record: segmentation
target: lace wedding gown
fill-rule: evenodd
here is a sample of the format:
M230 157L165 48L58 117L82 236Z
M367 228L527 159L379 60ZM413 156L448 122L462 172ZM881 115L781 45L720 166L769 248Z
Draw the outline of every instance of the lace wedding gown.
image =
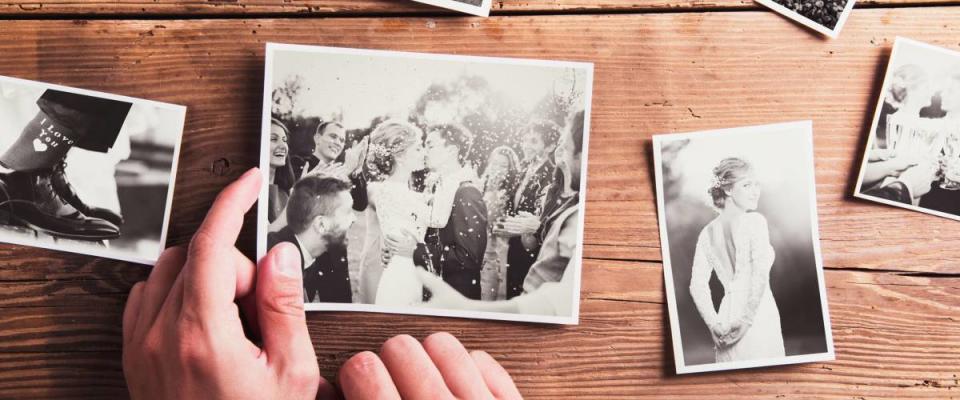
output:
M723 362L783 357L785 353L778 309L769 286L769 275L775 256L774 250L770 244L768 227L765 218L757 213L747 213L732 223L729 233L725 233L723 225L719 218L713 220L700 232L693 263L690 291L696 306L707 326L711 328L721 323L727 326L741 320L748 329L737 343L726 346L717 344L718 338L714 337L716 357L716 362ZM724 289L724 295L718 311L714 309L709 282L711 271L715 271Z
M380 230L384 235L391 233L399 233L405 230L409 231L418 241L422 241L426 234L428 209L424 194L412 190L405 184L390 182L376 182L368 185L368 193L375 208ZM394 255L386 266L380 277L374 300L376 305L409 306L421 303L423 294L422 284L416 274L416 267L411 257ZM369 254L365 256L379 258L379 254Z

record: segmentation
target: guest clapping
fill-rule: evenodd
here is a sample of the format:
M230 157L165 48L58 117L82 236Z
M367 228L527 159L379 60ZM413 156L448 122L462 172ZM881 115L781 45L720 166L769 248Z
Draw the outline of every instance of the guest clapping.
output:
M519 184L513 196L512 210L515 215L504 220L495 227L494 233L509 238L507 281L507 299L517 296L523 292L523 282L538 253L539 247L536 234L540 226L540 220L544 197L548 186L552 183L555 165L550 156L556 148L561 129L554 123L547 121L537 121L524 128L522 135L523 166Z

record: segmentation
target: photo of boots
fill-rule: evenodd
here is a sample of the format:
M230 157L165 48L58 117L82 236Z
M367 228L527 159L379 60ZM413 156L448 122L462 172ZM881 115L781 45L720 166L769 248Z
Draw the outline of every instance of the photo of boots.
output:
M164 245L176 162L185 113L185 107L4 77L0 77L0 124L9 130L0 134L0 241L60 249L150 264L155 261ZM137 210L135 215L124 216L123 209Z
M13 171L0 176L0 215L8 214L9 219L36 230L55 236L84 240L105 240L119 237L122 218L119 214L105 209L89 206L80 199L64 174L64 158L73 146L105 153L114 143L130 109L131 103L49 89L37 101L40 110L21 132L19 138L0 158L0 166Z

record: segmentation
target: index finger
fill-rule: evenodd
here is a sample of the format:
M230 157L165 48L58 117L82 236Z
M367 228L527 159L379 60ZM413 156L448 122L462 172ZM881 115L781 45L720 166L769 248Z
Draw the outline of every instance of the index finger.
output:
M195 251L199 250L203 253L206 249L213 248L218 249L233 248L242 227L244 214L249 210L257 199L260 189L261 176L258 168L252 168L235 181L229 185L218 195L190 244L191 255L196 255Z
M243 216L256 200L260 190L261 177L258 169L253 168L223 190L214 202L205 219L190 243L187 262L183 270L184 304L203 308L213 304L228 304L233 302L237 293L238 270L235 261L235 244L243 223Z

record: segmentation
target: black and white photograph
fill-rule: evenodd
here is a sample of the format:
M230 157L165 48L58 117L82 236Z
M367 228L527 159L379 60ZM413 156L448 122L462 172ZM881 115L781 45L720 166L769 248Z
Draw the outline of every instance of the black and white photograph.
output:
M418 2L445 8L473 15L478 16L485 17L489 16L492 0L412 0Z
M854 195L859 198L960 221L960 53L904 38L897 38L893 47L868 139Z
M842 28L853 9L855 0L755 0L760 4L798 23L833 39L837 38Z
M802 121L681 134L654 135L653 149L664 274L676 370L678 374L832 360L834 356L819 244L814 176L812 122Z
M0 241L23 245L67 251L151 265L155 263L165 245L176 168L186 109L181 106L7 77L0 77L0 123L6 130L0 137Z
M580 276L593 65L588 63L411 53L268 43L266 57L260 169L269 172L259 202L258 257L279 242L291 242L301 249L307 310L347 310L571 324L578 322Z

